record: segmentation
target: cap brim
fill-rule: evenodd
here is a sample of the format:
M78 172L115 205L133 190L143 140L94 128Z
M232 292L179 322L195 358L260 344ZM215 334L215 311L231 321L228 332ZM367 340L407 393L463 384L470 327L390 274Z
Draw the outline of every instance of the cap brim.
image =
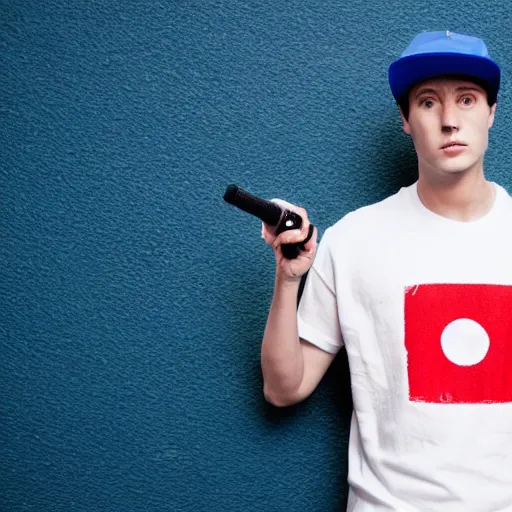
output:
M489 100L494 104L499 89L501 72L499 66L489 58L478 56L456 53L432 54L412 55L401 58L391 64L388 73L391 90L393 95L397 101L415 85L433 77L443 75L463 75L483 80L489 84Z

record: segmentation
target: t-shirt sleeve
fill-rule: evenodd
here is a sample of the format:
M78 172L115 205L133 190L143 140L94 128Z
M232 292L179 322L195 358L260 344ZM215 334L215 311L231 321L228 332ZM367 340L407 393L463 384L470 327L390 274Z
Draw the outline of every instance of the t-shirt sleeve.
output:
M337 298L335 290L335 275L334 262L331 251L330 236L332 235L331 228L327 228L319 244L314 262L307 276L297 313L298 331L299 337L329 353L336 354L343 345L342 335L339 320Z

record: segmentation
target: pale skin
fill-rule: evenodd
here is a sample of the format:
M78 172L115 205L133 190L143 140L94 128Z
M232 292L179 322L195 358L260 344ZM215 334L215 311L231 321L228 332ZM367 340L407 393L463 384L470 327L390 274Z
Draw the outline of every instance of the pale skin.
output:
M408 121L402 114L403 130L412 138L418 158L418 193L424 205L436 213L451 219L461 221L473 221L484 215L492 206L494 199L494 189L484 176L484 154L488 145L488 131L493 125L496 105L488 106L486 93L480 86L468 81L438 78L423 83L413 89L409 96L410 111ZM462 142L464 146L454 147L452 152L440 148L452 141Z
M423 204L434 213L456 221L471 222L487 214L494 201L494 188L485 178L483 165L484 155L488 145L488 133L494 122L496 105L489 107L485 90L472 82L450 78L434 78L413 88L409 95L409 115L407 120L401 111L404 132L411 136L418 158L418 193ZM301 230L285 231L276 237L269 226L264 226L263 237L274 250L276 261L275 288L261 347L261 362L266 400L276 406L287 406L302 401L312 393L335 357L298 337L296 302L301 277L310 269L316 253L317 231L296 260L287 260L281 255L280 244L304 241L308 231L309 222L306 210L292 205L287 205L302 216L304 222Z

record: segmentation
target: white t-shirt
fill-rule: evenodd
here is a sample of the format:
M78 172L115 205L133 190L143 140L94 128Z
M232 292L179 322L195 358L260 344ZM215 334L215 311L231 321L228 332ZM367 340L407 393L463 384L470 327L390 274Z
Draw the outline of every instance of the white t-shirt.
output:
M512 200L502 187L495 185L496 197L491 211L479 220L467 223L450 220L428 210L421 202L415 184L378 203L362 208L347 215L325 232L308 276L298 311L299 336L326 351L335 353L344 345L348 353L354 406L349 443L349 494L348 511L483 512L512 511Z

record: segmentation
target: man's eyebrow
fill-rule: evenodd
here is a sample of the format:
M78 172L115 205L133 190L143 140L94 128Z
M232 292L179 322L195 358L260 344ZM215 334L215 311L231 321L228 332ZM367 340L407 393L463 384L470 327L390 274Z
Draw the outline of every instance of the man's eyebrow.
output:
M420 88L417 92L416 94L416 98L423 94L437 94L437 92L435 89L431 88Z
M485 91L481 88L477 86L461 86L456 89L457 92L468 91L484 92Z
M456 92L462 92L471 91L480 92L480 93L484 92L484 89L476 85L475 86L467 85L463 85L465 86L460 86L456 88ZM433 88L421 88L417 91L416 95L416 99L422 95L425 94L432 94L436 95L437 91Z

